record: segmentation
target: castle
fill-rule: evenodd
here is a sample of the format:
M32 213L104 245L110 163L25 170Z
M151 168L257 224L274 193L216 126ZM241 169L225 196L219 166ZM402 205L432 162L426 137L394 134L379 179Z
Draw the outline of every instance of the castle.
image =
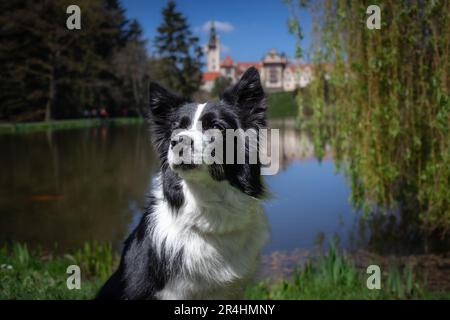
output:
M252 66L256 67L260 73L262 82L267 91L293 91L298 88L304 87L308 85L312 78L312 67L308 64L294 64L289 62L285 54L276 52L275 49L270 50L261 61L251 62L235 62L229 54L222 60L220 59L221 55L221 46L219 36L216 32L214 22L211 25L209 40L206 47L207 65L207 71L203 73L203 79L201 89L209 92L213 89L215 80L220 77L227 77L231 79L232 83L236 82L245 71L247 69Z

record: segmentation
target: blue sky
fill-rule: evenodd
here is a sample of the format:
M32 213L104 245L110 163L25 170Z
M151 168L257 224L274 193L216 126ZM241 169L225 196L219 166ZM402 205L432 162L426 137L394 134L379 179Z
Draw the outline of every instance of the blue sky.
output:
M216 26L223 46L222 57L229 53L236 61L256 61L261 59L264 54L272 48L285 53L292 58L295 53L295 37L288 32L287 22L289 15L289 10L282 0L230 0L226 1L212 0L176 0L177 7L187 18L192 30L200 39L202 45L207 42L208 36L205 23L212 20L217 21ZM138 20L144 29L145 37L149 40L148 49L153 50L153 39L156 33L156 29L162 21L161 9L167 4L167 0L122 0L123 5L127 11L127 16ZM310 41L311 18L305 10L300 10L300 16L304 34L303 47L308 49Z

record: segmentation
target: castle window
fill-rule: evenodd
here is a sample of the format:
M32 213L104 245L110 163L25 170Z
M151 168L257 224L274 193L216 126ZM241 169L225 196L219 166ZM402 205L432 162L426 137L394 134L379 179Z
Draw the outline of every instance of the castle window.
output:
M275 67L271 67L269 70L269 82L273 84L278 82L278 78L277 69Z

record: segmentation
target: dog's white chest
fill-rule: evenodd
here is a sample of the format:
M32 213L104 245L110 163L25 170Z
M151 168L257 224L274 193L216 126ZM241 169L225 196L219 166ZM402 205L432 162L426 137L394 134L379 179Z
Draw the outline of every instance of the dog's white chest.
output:
M260 204L244 195L234 194L225 197L237 197L230 206L226 200L216 206L202 207L188 190L186 194L186 204L178 216L168 215L163 201L156 216L156 225L153 236L153 240L157 247L161 243L160 250L164 250L164 254L180 265L178 274L165 285L164 289L157 293L157 297L161 299L217 299L238 298L242 297L245 286L252 278L257 266L259 254L268 237L268 224ZM177 256L182 258L176 262Z
M234 299L241 298L247 284L252 278L257 266L260 251L267 237L267 229L261 224L260 231L249 234L231 233L217 237L212 235L205 238L199 235L192 234L187 237L183 252L181 272L165 286L163 290L158 293L158 297L162 299Z

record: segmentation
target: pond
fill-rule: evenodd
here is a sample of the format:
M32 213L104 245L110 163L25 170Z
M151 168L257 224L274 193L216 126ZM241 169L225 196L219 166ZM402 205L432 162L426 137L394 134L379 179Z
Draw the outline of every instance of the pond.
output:
M0 135L0 164L2 171L0 178L0 245L12 241L26 242L31 246L39 246L60 251L77 248L87 241L110 242L117 249L139 219L152 178L158 170L158 163L150 144L149 130L146 125L129 125L131 126L102 127L8 135ZM272 127L280 128L280 140L281 168L277 175L265 177L272 197L264 203L272 231L271 239L263 253L310 251L335 239L342 248L352 251L361 249L382 252L400 251L415 252L423 251L424 243L420 237L413 237L408 233L409 241L403 241L402 225L397 222L394 216L376 220L361 220L361 214L353 210L349 201L350 189L346 179L341 173L337 172L332 158L328 154L321 162L315 158L313 145L310 137L307 133L295 130L294 121L288 119L272 123Z

